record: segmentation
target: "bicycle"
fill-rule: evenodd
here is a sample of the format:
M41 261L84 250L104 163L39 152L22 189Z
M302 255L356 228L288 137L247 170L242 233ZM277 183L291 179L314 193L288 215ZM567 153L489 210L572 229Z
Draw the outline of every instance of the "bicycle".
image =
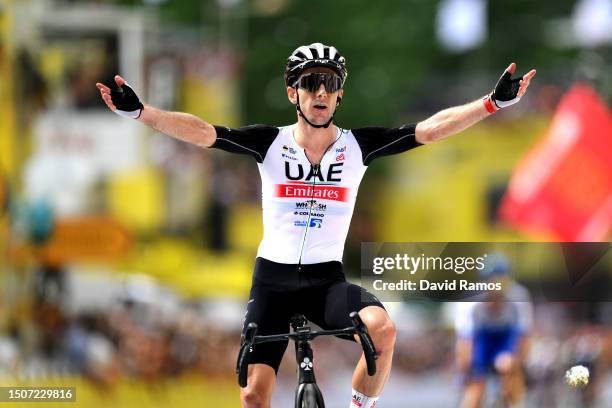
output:
M313 352L309 343L317 337L335 335L358 335L366 360L368 375L373 376L376 372L376 363L377 355L371 338L366 327L357 312L351 312L349 316L354 326L342 329L314 331L307 324L307 319L302 315L296 315L291 318L290 322L293 332L275 335L256 335L258 327L256 323L249 323L238 356L236 370L239 386L247 387L248 357L254 345L267 342L283 341L289 339L295 342L298 379L295 396L295 408L325 408L324 400L315 378Z
M500 378L500 374L495 368L491 368L491 370L487 373L485 381L485 392L483 398L483 402L482 406L485 408L504 408L508 407L503 395L502 379Z

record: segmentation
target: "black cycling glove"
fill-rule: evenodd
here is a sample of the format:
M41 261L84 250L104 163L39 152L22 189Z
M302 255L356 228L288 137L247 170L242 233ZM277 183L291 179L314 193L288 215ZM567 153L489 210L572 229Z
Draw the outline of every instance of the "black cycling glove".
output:
M521 97L517 95L520 87L520 81L522 80L522 76L512 79L512 74L506 70L497 83L493 92L490 97L497 108L501 109L512 105L518 102Z
M136 94L126 81L120 88L111 89L111 99L116 108L115 113L128 118L137 119L140 115L144 107Z

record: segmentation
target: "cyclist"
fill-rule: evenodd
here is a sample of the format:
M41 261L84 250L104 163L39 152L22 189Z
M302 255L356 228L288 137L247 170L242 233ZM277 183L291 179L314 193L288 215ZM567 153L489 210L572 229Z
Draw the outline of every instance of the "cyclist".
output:
M377 158L406 151L460 132L502 108L518 102L535 74L534 69L521 78L511 78L517 66L510 64L493 91L482 99L465 105L444 110L424 121L395 128L371 127L350 130L337 127L332 121L343 96L343 87L348 74L345 59L335 47L314 43L298 47L288 58L284 76L288 100L297 108L297 123L283 127L255 125L234 129L212 125L190 114L164 111L142 103L122 77L115 76L118 91L97 83L103 99L111 110L121 115L136 119L162 133L202 147L211 147L251 156L257 161L262 183L264 235L258 250L244 328L250 322L257 323L261 335L287 332L290 315L298 312L326 330L350 326L349 311L358 311L370 333L379 355L376 376L368 377L363 355L358 363L353 376L352 407L373 407L390 373L396 329L381 303L361 287L346 282L342 267L342 255L360 181L369 164ZM269 406L278 368L287 343L258 344L251 354L247 387L241 390L242 404L247 407Z
M527 338L532 326L532 306L528 291L509 277L510 266L506 258L500 254L492 254L482 277L488 280L501 283L502 291L498 292L493 291L483 294L482 301L459 303L456 310L455 321L457 336L457 363L463 378L463 391L462 408L476 408L481 406L486 390L486 376L491 375L499 375L501 380L501 396L507 406L514 406L522 401L525 393L525 382L522 369L527 353Z

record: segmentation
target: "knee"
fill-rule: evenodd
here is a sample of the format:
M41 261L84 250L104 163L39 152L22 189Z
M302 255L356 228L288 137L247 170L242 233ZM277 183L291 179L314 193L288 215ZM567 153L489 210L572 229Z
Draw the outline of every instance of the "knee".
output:
M240 390L240 397L243 408L269 408L275 379L275 374L274 370L271 366L263 364L253 364L249 366L248 379L248 385Z
M505 352L498 355L495 359L494 364L497 371L502 374L511 374L515 365L515 360L513 356L509 352Z
M262 390L259 390L255 387L246 386L248 387L241 389L240 395L242 406L244 408L263 408L267 407L267 397Z
M388 318L379 329L376 337L383 339L382 343L383 343L382 347L385 349L393 349L396 340L397 330L395 324Z
M392 351L395 345L397 329L394 323L388 318L382 320L373 322L368 326L368 330L376 348L378 355Z

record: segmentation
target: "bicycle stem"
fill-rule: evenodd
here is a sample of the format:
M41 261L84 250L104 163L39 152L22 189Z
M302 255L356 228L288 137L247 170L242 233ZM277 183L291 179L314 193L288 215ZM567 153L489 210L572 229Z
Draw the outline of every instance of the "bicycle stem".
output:
M295 343L296 354L296 358L298 366L298 384L311 383L316 383L314 371L314 367L313 354L311 347L307 341L300 340Z

